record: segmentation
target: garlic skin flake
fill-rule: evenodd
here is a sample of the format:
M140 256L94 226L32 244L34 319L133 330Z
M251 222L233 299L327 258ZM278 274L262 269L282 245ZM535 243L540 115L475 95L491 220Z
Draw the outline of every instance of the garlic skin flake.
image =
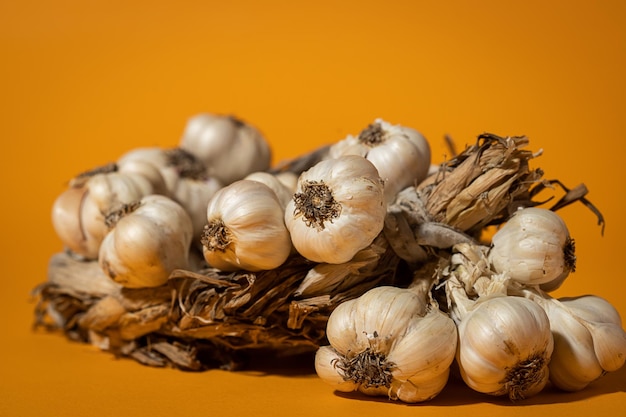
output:
M265 171L269 168L271 160L271 149L260 131L251 125L234 117L202 113L189 118L178 146L194 155L207 167L209 175L216 178L225 185L244 178L248 174L258 171Z
M204 259L213 267L225 271L247 270L254 271L274 269L286 261L292 250L291 238L284 222L284 210L274 191L263 183L251 180L239 180L217 191L209 202L206 213L208 223L205 228L202 240Z
M383 120L378 118L356 137L351 135L331 146L329 150L329 158L335 158L345 155L358 155L366 158L376 167L383 182L386 202L390 203L394 200L398 192L406 187L417 184L427 177L431 164L431 154L429 142L415 129L399 125L393 125Z
M188 268L189 251L192 238L192 224L187 212L177 203L168 197L154 194L145 197L137 202L122 206L119 211L110 214L108 219L112 224L111 230L104 239L100 248L98 261L101 268L114 281L128 288L143 288L164 285L173 270Z
M530 397L540 392L549 380L549 364L554 345L548 317L539 305L523 297L507 296L486 296L464 306L457 292L455 299L459 304L453 306L453 317L458 325L459 341L456 358L462 378L467 385L475 391L496 396L506 395L512 400L518 400Z
M543 208L530 207L518 210L494 235L488 257L496 273L505 273L513 280L528 285L543 285L552 290L558 288L570 272L575 270L574 242L571 238L565 222L554 212Z
M382 182L374 165L362 156L348 155L335 159L323 160L300 175L295 193L285 210L285 223L290 233L294 247L303 256L311 261L337 264L347 262L359 251L370 245L383 228L386 211Z
M316 353L315 366L318 376L337 390L344 392L359 391L367 395L380 395L410 403L422 402L434 398L446 385L456 348L457 334L455 323L436 307L425 302L425 298L410 290L387 286L381 286L368 291L359 298L343 302L331 313L327 325L327 335L331 346L320 347Z

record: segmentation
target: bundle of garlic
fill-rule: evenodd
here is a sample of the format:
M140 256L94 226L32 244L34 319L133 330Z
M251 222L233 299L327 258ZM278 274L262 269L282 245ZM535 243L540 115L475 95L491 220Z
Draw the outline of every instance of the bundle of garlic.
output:
M559 350L560 343L547 324L550 317L524 289L539 286L546 291L558 287L573 268L566 253L553 264L554 272L537 278L534 264L528 263L526 276L514 268L515 259L506 259L512 238L500 239L522 216L509 217L519 207L537 206L537 195L559 181L542 179L543 171L530 168L529 161L541 154L527 151L528 138L481 134L475 144L441 165L431 164L429 142L416 130L377 119L360 133L275 166L270 166L271 149L257 129L234 118L204 114L190 118L177 148L143 148L131 150L105 169L95 169L75 179L53 207L53 223L67 250L51 257L48 281L37 288L36 322L41 327L60 328L70 337L152 366L167 366L196 370L219 366L235 368L244 354L267 349L279 355L316 354L316 370L338 390L385 396L407 402L427 401L443 390L455 360L469 384L482 392L519 398L535 394L545 385L550 352ZM505 312L503 326L518 328L516 313L534 323L532 330L520 330L515 346L528 355L504 366L498 352L476 356L476 342L469 335L490 332L481 324L489 320L494 309ZM578 200L594 209L586 199L584 185L567 191L552 211ZM483 241L485 229L504 223L491 248ZM548 249L573 246L568 234L544 245ZM617 324L615 314L592 320ZM539 336L530 345L524 340L529 332ZM511 372L507 369L521 364L527 372ZM474 375L487 365L492 375ZM615 369L619 364L615 361L602 370Z

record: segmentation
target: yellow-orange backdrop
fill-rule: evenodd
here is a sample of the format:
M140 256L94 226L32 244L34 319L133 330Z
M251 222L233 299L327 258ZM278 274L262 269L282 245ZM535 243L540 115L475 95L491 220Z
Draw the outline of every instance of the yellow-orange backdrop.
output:
M211 372L196 374L146 368L66 341L61 336L31 333L32 308L29 291L46 278L47 259L62 248L50 225L50 205L74 174L110 161L134 146L175 146L188 117L199 112L232 113L260 127L272 145L276 162L358 132L376 117L418 128L430 139L435 163L447 156L442 137L449 133L460 146L471 142L485 130L502 135L528 134L532 150L545 150L535 164L570 186L584 182L590 190L589 198L606 216L606 233L602 237L594 215L580 204L561 211L577 243L578 270L556 295L598 294L609 300L626 317L626 286L621 265L621 238L626 235L621 199L626 123L626 3L622 1L587 2L569 1L347 1L343 2L235 1L45 1L0 2L0 130L2 137L0 176L6 195L0 209L2 266L0 416L47 415L100 415L124 412L151 415L213 412L218 405L234 416L253 410L258 414L311 415L329 411L411 414L418 410L381 401L360 401L337 396L306 369L291 376L270 369L269 375ZM606 377L581 394L544 393L532 401L505 408L512 415L522 415L530 404L537 413L568 412L572 415L592 412L623 413L625 370ZM476 395L457 385L418 411L439 416L459 412L483 415L496 412L507 403Z

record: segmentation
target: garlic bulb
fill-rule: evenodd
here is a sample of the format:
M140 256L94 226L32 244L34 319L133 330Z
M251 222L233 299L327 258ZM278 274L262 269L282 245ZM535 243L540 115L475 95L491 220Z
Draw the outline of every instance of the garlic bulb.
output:
M284 223L284 210L274 191L264 184L257 181L247 180L239 180L217 191L208 204L206 217L208 221L202 239L204 257L210 266L226 271L243 270L254 271L274 269L282 264L291 253L292 247L289 233Z
M356 299L343 302L332 312L327 323L327 335L331 346L320 347L316 353L315 366L318 376L339 391L348 392L357 390L368 395L381 395L411 403L429 400L436 396L446 384L456 348L457 334L454 322L436 307L427 303L424 297L410 290L386 286L381 286L370 290Z
M68 250L74 254L89 259L97 259L101 243L108 231L105 221L106 214L117 206L135 201L155 192L152 182L141 175L117 172L112 165L110 169L98 169L77 177L71 181L70 186L55 199L52 209L52 223L56 233Z
M543 284L552 289L556 289L569 273L575 270L574 242L570 237L568 230L563 220L555 213L546 209L531 207L518 210L492 238L492 246L489 253L489 260L497 273L506 273L513 280L529 285Z
M362 156L348 155L335 159L323 160L300 175L295 194L285 209L285 222L290 233L294 247L303 256L315 262L342 263L349 261L358 251L370 245L383 228L386 211L382 182L374 165Z
M621 319L616 309L604 299L592 295L555 299L540 290L527 288L522 290L523 295L541 305L548 315L554 339L554 350L550 364L550 380L558 388L567 391L579 391L608 372L612 372L621 368L626 360L626 333L622 328Z
M286 207L289 202L293 197L294 191L287 186L283 180L276 175L265 172L255 172L250 174L243 179L247 180L251 180L260 182L266 185L273 190L276 194L283 207ZM285 179L288 177L283 177L281 178Z
M177 203L165 196L155 194L147 196L136 202L124 205L118 211L112 212L106 219L111 225L111 230L103 240L99 253L99 264L103 271L112 279L123 286L131 288L153 287L165 284L171 272L176 269L188 268L188 255L192 237L192 224L187 212Z
M392 202L399 191L407 187L418 183L425 179L431 166L431 155L429 143L419 132L411 128L398 125L393 125L381 119L377 119L355 137L351 135L339 142L332 145L329 150L329 157L334 158L348 154L362 156L371 161L378 171L381 178L384 182L384 189L386 202Z
M523 297L508 296L495 294L491 296L485 295L473 300L468 298L460 283L453 276L445 283L451 305L451 315L458 327L459 338L456 360L463 380L473 390L495 396L507 395L512 400L524 399L539 393L549 381L549 363L554 344L547 315L539 305Z
M178 147L191 153L204 163L208 170L209 175L216 178L225 185L244 178L248 174L257 171L264 171L269 168L271 160L271 149L262 134L253 126L234 117L209 114L198 114L188 120Z

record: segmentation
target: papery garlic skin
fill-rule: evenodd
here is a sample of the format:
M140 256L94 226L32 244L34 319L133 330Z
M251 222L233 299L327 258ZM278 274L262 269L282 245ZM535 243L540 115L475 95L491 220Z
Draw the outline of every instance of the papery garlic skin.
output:
M488 257L496 273L504 273L514 280L529 285L546 284L551 290L556 289L569 273L575 270L574 243L564 222L556 213L546 209L531 207L518 210L494 235ZM549 285L554 282L559 285Z
M230 116L226 116L203 113L191 117L186 124L179 146L194 155L207 166L209 175L216 178L225 185L244 178L248 174L258 171L265 171L269 168L271 160L271 150L268 143L258 129L247 123Z
M254 271L274 269L286 261L292 249L290 235L284 223L284 210L274 191L264 184L257 181L247 180L239 180L217 191L208 204L206 217L208 222L202 240L204 258L211 266L225 271L247 270Z
M426 401L436 396L446 384L456 349L457 335L455 324L449 317L433 306L426 304L424 298L409 290L394 287L382 286L368 291L359 298L342 303L332 312L327 324L327 335L331 346L320 347L316 353L315 366L318 376L337 390L347 392L357 390L368 395L381 395L411 403Z
M291 234L293 245L301 255L312 261L337 264L347 262L359 251L369 245L382 230L386 211L382 182L374 165L365 158L354 155L348 155L335 159L323 160L300 175L294 196L285 209L285 223Z
M135 204L122 208L118 219L103 241L100 249L98 261L101 268L111 279L125 287L132 288L154 287L164 285L173 270L188 268L188 256L193 234L191 220L183 207L168 197L159 195L150 195L143 198Z
M513 400L523 399L535 395L544 388L549 379L549 370L548 366L553 349L553 340L547 315L540 306L525 298L510 296L497 296L479 299L458 322L459 342L456 358L462 378L469 387L479 392L496 396L507 395Z
M104 221L107 213L120 205L132 202L154 193L153 183L142 175L112 171L93 174L79 180L75 179L70 187L63 192L56 198L52 208L52 224L59 238L70 252L86 259L97 259L101 243L108 231Z
M414 129L399 125L393 125L379 118L365 129L357 137L350 135L341 141L332 145L329 150L329 158L335 158L345 155L359 155L371 161L378 171L381 178L384 182L385 201L389 203L394 200L398 192L408 186L417 184L427 177L431 164L431 153L429 144L422 134Z

